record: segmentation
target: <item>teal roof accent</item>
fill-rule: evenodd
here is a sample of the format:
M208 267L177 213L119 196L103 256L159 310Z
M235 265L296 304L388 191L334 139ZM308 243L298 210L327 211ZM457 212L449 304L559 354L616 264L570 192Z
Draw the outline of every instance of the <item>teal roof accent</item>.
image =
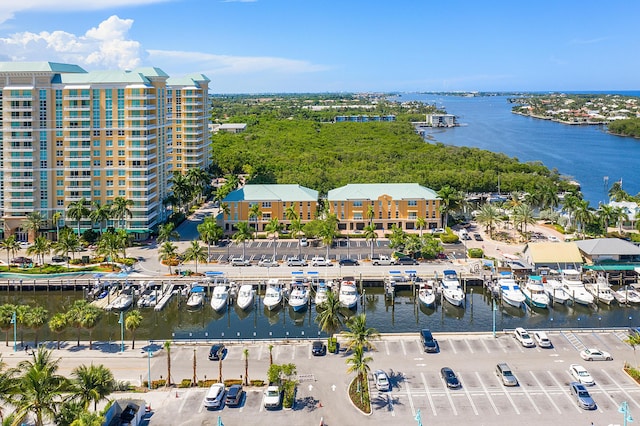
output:
M387 195L396 200L407 199L419 199L434 200L439 199L435 191L415 183L380 183L376 184L350 184L329 191L327 197L328 201L339 200L376 200L383 195Z
M114 71L93 71L83 74L65 74L61 75L61 84L88 84L111 83L142 84L150 85L150 80L141 73L128 71L112 70Z
M179 77L170 77L167 81L167 86L191 86L200 87L200 83L207 83L211 80L202 74L190 74L190 75Z
M587 265L583 265L583 268L590 270L597 271L633 271L640 267L640 263L623 263L619 264L607 264Z
M140 68L137 68L131 71L133 73L138 73L148 77L162 77L169 78L169 75L167 74L161 69L157 67L144 67Z
M247 185L232 192L224 198L223 202L256 201L279 201L283 202L318 201L318 191L314 190L294 184L257 184L255 185Z
M64 73L86 73L85 70L77 65L43 61L41 62L0 62L0 72L41 72Z

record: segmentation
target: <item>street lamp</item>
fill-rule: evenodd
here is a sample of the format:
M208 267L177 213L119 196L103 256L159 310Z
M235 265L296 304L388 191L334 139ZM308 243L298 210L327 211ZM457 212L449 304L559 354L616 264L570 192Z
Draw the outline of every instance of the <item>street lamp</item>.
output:
M421 412L419 408L416 413L415 420L417 421L418 425L418 426L422 426Z
M493 299L493 306L492 310L493 318L493 337L496 338L496 315L497 307L495 301L495 299Z
M14 344L13 349L14 347L14 352L17 352L17 321L16 312L14 311L12 316L11 323L12 325L13 323L14 337Z
M633 419L629 410L628 404L626 401L622 402L618 410L618 412L624 415L624 419L623 422L624 426L627 426L628 422L633 422Z
M118 322L121 326L121 352L124 352L124 313L122 310L120 313L120 317Z
M152 351L150 346L148 349L148 389L151 390L151 365Z

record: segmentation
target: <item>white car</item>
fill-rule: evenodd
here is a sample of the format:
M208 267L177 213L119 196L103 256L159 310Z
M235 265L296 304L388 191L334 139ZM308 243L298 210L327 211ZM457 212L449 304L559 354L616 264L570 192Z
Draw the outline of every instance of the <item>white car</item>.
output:
M275 409L280 407L281 403L281 394L280 390L278 386L268 386L264 393L264 397L263 404L265 409Z
M243 257L237 257L239 258L234 258L230 259L230 262L231 266L250 266L251 264L251 262L247 259L241 258Z
M390 384L388 376L383 370L376 370L374 373L375 387L380 391L389 391L390 389Z
M312 258L311 262L312 266L316 267L323 266L332 266L332 263L321 256L316 256Z
M266 259L262 259L258 262L258 266L263 267L279 267L279 263L276 261L270 258L264 258Z
M307 238L305 238L303 237L300 241L300 246L302 247L306 247L308 246L308 242Z
M533 333L534 340L535 340L539 347L544 348L551 348L552 344L546 333L543 331L538 331Z
M596 348L589 348L580 352L580 356L585 360L589 361L600 360L614 360L610 353L600 350Z
M208 408L221 408L223 404L224 400L225 392L225 385L222 383L214 383L210 388L205 397L204 402L204 406Z
M582 366L578 364L571 364L569 370L570 374L574 377L575 380L584 385L590 386L595 384L594 380L587 370Z
M551 236L548 236L548 241L553 242L560 242L560 239L557 237L553 235L549 235Z
M520 342L522 346L527 347L535 347L536 345L534 341L531 337L529 333L523 328L519 327L514 330L514 337Z

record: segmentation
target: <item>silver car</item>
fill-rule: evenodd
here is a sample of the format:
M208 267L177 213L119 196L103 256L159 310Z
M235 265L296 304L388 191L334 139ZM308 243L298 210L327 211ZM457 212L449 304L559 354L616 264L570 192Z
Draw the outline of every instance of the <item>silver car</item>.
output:
M576 382L571 382L569 385L571 393L576 400L579 407L583 409L590 410L596 409L596 405L595 402L583 384Z
M499 363L496 367L496 374L502 382L504 386L518 386L518 381L512 372L509 366L505 363Z

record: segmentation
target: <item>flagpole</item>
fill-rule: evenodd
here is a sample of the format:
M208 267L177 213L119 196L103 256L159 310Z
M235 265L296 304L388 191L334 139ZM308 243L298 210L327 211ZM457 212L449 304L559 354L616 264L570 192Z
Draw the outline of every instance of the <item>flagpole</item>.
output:
M14 311L12 316L11 323L13 324L14 338L14 347L13 345L14 352L17 352L17 321L16 312Z
M119 322L121 326L121 352L124 352L124 313L122 310L120 313L120 317Z

